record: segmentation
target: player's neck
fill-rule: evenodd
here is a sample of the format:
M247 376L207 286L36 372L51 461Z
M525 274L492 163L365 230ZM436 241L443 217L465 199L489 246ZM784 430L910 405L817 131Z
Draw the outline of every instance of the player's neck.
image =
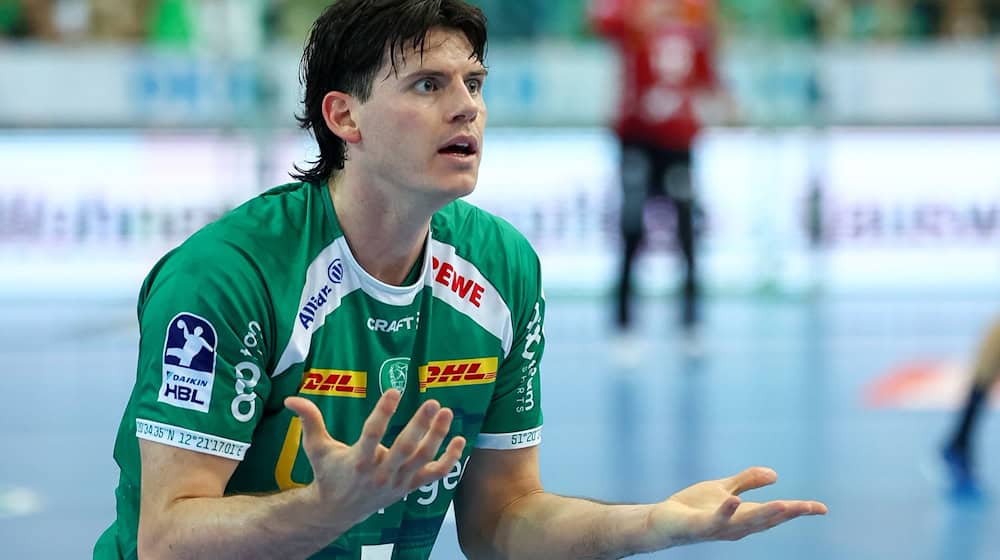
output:
M423 208L417 204L388 196L383 190L367 185L351 184L348 176L329 181L329 189L337 219L354 257L366 272L381 281L391 285L402 285L421 254L426 241L430 220L436 208Z

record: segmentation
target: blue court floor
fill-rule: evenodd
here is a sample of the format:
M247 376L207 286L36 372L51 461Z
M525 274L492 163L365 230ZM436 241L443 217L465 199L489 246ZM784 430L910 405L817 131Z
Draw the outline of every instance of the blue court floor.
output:
M875 408L865 399L873 384L909 362L969 360L980 332L1000 309L1000 295L994 298L938 296L900 299L866 297L802 300L735 298L708 301L701 339L702 353L692 355L672 324L675 310L667 299L643 300L639 332L646 346L632 367L624 367L608 337L608 307L604 300L552 298L548 304L546 357L543 362L544 439L541 470L548 491L625 502L655 501L695 481L729 475L751 465L771 465L781 476L776 486L744 495L744 499L813 498L827 502L830 515L799 520L739 542L691 546L649 556L679 560L710 559L773 560L1000 559L1000 413L988 413L978 435L980 468L994 498L981 503L951 500L936 473L935 452L953 418L950 408L907 403L906 398ZM113 491L118 476L111 452L116 429L133 380L137 338L133 302L0 302L0 360L4 385L0 418L0 558L64 559L89 557L92 544L114 515ZM446 523L433 558L459 558L453 523Z

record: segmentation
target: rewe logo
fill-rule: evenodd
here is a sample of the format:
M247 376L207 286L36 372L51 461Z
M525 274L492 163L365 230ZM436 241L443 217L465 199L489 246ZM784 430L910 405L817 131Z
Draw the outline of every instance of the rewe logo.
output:
M437 272L434 275L434 281L439 284L447 287L462 299L466 300L477 308L481 306L481 299L485 291L484 287L473 279L464 277L452 264L446 262L442 262L435 256L432 260L433 269Z

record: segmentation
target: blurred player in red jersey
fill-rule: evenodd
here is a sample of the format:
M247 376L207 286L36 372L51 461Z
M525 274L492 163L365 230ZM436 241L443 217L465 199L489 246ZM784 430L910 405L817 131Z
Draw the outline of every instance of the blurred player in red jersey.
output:
M676 237L685 262L681 324L690 335L698 322L698 280L696 271L695 222L697 207L691 172L692 146L702 126L701 114L725 100L715 70L715 10L712 0L592 0L590 16L596 31L615 43L620 52L623 70L621 103L615 129L622 147L621 180L623 191L621 221L624 249L616 300L616 324L625 332L632 324L630 305L634 261L643 237L643 212L649 197L664 196L671 201L676 211Z

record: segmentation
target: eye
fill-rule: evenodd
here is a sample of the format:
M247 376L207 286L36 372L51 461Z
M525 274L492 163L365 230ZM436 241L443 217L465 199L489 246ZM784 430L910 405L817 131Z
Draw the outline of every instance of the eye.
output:
M480 92L482 88L483 84L481 79L471 79L466 82L467 87L470 93L476 94Z
M437 85L433 79L429 78L425 78L420 80L416 83L414 87L420 92L427 93L437 90Z

